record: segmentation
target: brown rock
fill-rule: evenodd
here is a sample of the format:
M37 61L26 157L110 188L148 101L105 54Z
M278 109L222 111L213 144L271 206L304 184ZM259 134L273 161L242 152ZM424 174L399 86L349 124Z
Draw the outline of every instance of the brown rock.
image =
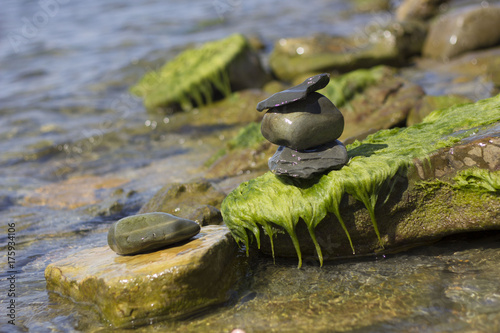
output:
M423 55L427 57L438 58L436 59L447 60L465 52L481 48L494 46L500 42L500 7L496 6L491 6L486 8L474 6L476 7L468 7L457 10L441 17L432 23L423 48Z
M199 208L204 206L209 205L219 209L220 205L226 194L219 190L206 180L201 179L188 183L178 183L166 185L161 189L140 209L139 214L153 212L163 212L167 213L190 220L199 219Z
M118 256L107 246L82 251L72 256L51 264L44 270L48 290L69 297L74 301L94 304L103 317L115 327L138 326L164 319L192 314L211 306L226 301L229 295L228 291L234 286L246 266L240 263L241 257L236 256L238 249L228 229L222 226L207 226L191 241L178 246L151 253L132 256Z

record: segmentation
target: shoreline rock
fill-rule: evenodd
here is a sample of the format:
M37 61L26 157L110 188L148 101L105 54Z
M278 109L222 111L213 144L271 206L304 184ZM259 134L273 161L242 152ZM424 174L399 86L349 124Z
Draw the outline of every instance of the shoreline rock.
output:
M229 299L231 291L243 277L246 267L234 240L225 226L206 226L192 241L173 247L150 253L131 256L119 256L107 246L82 251L74 255L50 264L45 271L47 290L69 297L74 301L94 304L103 318L116 327L136 327L165 319L194 314L208 307L225 302Z
M446 235L467 230L497 229L500 213L500 170L478 169L472 171L457 169L454 181L438 178L415 183L409 182L417 160L427 161L442 149L448 149L451 155L460 140L472 140L481 128L486 132L487 142L476 143L480 148L475 154L484 159L493 159L493 167L497 169L500 150L498 143L500 115L500 95L486 100L435 111L425 118L424 122L408 128L380 131L361 142L348 146L350 162L340 170L331 172L314 180L281 179L270 173L242 184L225 198L221 209L225 223L231 230L236 240L248 247L251 239L256 238L258 247L265 248L267 253L288 256L293 252L298 256L300 268L302 254L312 255L316 252L321 264L323 259L322 247L318 237L333 239L330 244L338 255L367 254L391 250L406 242L407 247ZM475 166L474 159L464 155L461 167L469 169ZM435 218L445 219L450 229L434 228ZM435 201L426 199L435 192Z

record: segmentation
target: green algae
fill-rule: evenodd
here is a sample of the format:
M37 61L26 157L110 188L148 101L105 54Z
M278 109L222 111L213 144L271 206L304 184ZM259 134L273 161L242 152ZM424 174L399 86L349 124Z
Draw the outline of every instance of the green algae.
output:
M476 191L483 192L495 193L500 194L500 171L491 171L484 169L474 168L463 170L457 174L454 178L455 183L455 187L463 189L467 189Z
M500 121L500 95L475 103L456 106L436 111L427 116L422 123L410 127L379 131L362 142L357 141L347 146L350 162L340 170L331 172L312 180L304 180L279 177L269 172L259 177L242 184L227 196L221 207L223 218L238 243L242 243L248 248L253 234L260 249L260 228L264 229L273 247L273 224L282 227L289 235L294 245L299 260L298 267L302 265L301 252L295 232L296 225L301 220L306 224L316 249L321 265L323 261L321 250L313 231L329 212L335 214L342 225L339 210L340 199L346 192L364 204L370 215L381 249L385 241L380 236L375 216L376 209L383 205L385 200L379 200L379 194L382 187L386 185L392 186L398 177L406 177L407 171L414 158L424 159L428 154L441 148L449 147L460 140L473 134L479 127ZM459 175L460 179L465 179L469 187L479 183L482 188L495 185L498 178L484 176L482 171L468 171Z
M167 62L159 71L148 72L136 85L131 88L132 93L143 98L145 107L149 110L177 105L184 110L192 109L193 104L202 105L210 103L216 90L227 97L231 94L231 88L229 80L228 64L249 46L243 34L234 34L224 39L205 43L202 47L194 49L188 49L171 61Z
M359 69L345 74L338 77L332 77L330 81L326 87L318 91L319 92L327 97L339 108L345 105L358 93L362 91L366 88L380 81L385 76L393 74L394 70L386 66L377 66L370 69Z
M261 133L260 124L256 122L252 122L241 129L226 145L226 147L219 150L205 162L205 166L210 166L217 160L228 153L236 149L257 147L263 142L267 141L266 140Z
M231 139L228 143L228 148L231 149L245 148L254 147L266 140L261 133L260 124L256 122L252 122L240 130L235 137Z

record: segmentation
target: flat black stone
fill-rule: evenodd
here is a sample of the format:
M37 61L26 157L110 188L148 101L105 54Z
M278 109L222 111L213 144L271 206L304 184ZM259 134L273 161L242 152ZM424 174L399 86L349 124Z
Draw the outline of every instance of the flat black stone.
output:
M274 107L285 105L296 101L305 99L308 94L323 88L327 85L330 79L330 75L326 73L322 73L311 77L307 79L302 83L289 89L273 94L273 95L257 104L257 110L260 111Z
M343 143L336 139L335 141L328 143L311 150L297 151L281 145L276 152L269 160L268 164L270 169L274 174L307 179L321 173L325 173L332 170L340 170L348 161L347 151Z

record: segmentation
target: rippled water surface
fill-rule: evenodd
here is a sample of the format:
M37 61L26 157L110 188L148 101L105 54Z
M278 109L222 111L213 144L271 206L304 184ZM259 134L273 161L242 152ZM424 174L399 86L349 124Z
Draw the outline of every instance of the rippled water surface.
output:
M140 102L126 91L147 71L157 68L187 47L236 32L260 36L266 48L263 59L276 40L283 37L311 35L322 32L345 35L365 29L367 25L388 20L388 12L354 14L351 2L336 0L283 1L177 0L122 1L3 0L0 15L0 239L2 276L0 329L4 331L61 332L106 330L90 307L80 306L46 292L43 271L48 263L84 249L105 244L107 228L121 214L134 213L162 185L177 181L186 181L198 176L202 165L218 148L225 136L215 128L205 130L176 123L176 118L147 114ZM239 326L261 331L271 328L284 331L333 329L338 331L387 332L498 331L500 327L500 298L498 237L493 236L485 241L461 239L402 255L327 265L321 269L312 262L299 271L294 263L280 262L275 265L265 257L254 267L250 285L227 306L180 323L164 323L141 329L145 331L161 330L226 331ZM490 87L481 85L481 78L463 85L456 83L455 74L408 70L405 75L423 85L428 93L464 92L476 99L488 97ZM9 268L16 271L16 326L5 324ZM10 268L7 247L9 224L15 226L15 264ZM79 184L98 190L88 194ZM111 191L117 186L123 189L118 193Z

